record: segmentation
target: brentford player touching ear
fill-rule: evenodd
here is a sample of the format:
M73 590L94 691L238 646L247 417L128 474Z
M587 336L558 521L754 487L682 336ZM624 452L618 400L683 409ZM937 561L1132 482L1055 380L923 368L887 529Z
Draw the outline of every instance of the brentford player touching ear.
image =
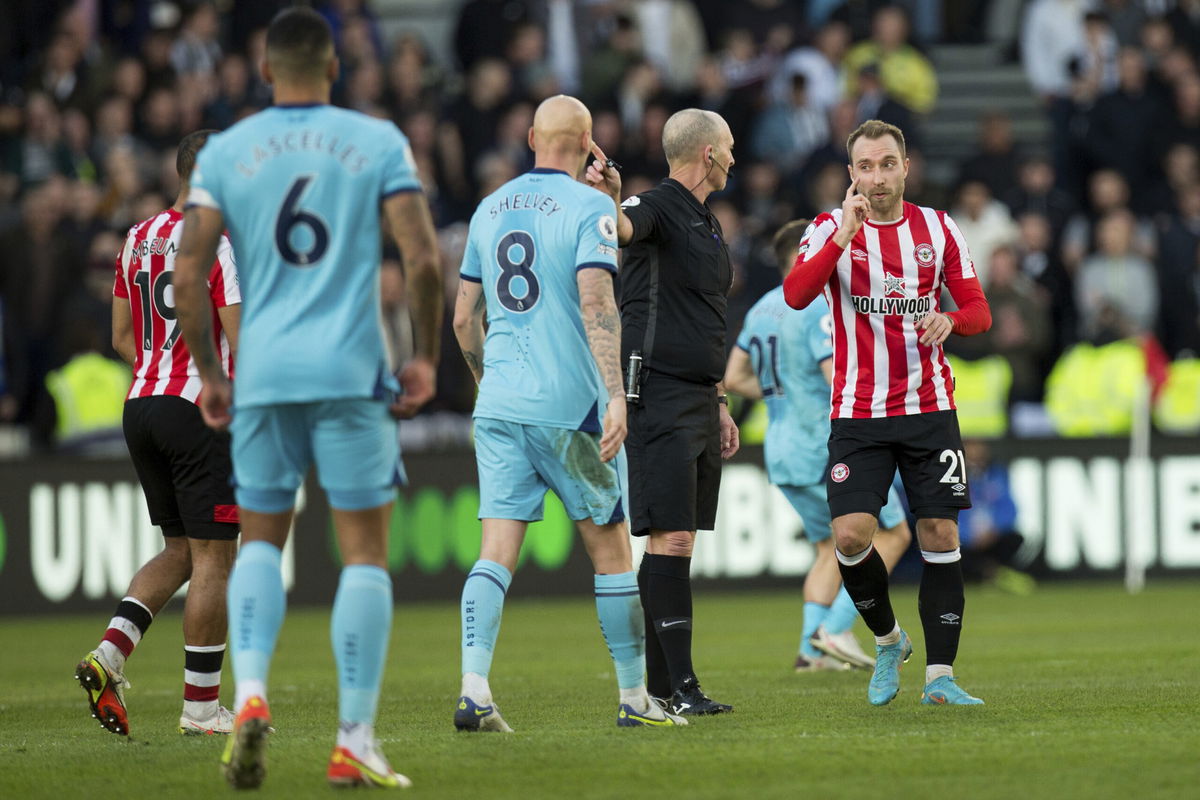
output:
M912 653L912 642L897 622L889 600L887 568L871 544L894 472L899 469L916 523L924 565L919 595L919 610L926 641L927 664L923 704L982 704L957 685L953 673L965 607L957 522L958 509L971 506L953 395L954 380L941 346L950 334L974 335L990 328L991 315L960 230L947 213L903 201L908 166L903 133L893 125L870 119L854 131L847 142L851 183L841 208L819 216L805 233L793 269L784 281L785 301L794 308L804 308L824 290L832 312L834 365L827 487L837 558L846 588L877 640L877 660L867 697L875 706L889 703L899 690L899 669ZM960 310L944 314L938 305L943 287L948 289Z

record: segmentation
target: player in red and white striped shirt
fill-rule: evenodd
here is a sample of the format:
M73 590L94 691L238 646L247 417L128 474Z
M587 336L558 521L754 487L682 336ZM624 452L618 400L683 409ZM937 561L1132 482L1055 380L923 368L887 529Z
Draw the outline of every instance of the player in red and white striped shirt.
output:
M114 325L130 324L132 339L122 336L125 346L133 349L120 354L128 360L129 352L133 354L134 379L126 398L173 395L196 403L202 386L198 370L175 322L172 279L174 260L182 232L183 214L174 206L130 228L117 261L113 297L127 300L129 304L113 303L120 311L121 320L114 320ZM214 341L227 375L233 374L233 351L226 328L236 329L237 308L241 302L237 273L229 238L222 234L216 261L211 269L208 281L213 310ZM224 321L228 318L234 318L228 326Z
M846 589L876 637L877 659L867 696L874 705L887 704L899 689L899 666L913 651L908 636L899 628L889 600L887 568L872 544L878 515L897 467L904 483L925 563L920 590L919 611L926 639L927 669L922 702L933 704L979 704L955 683L952 666L958 649L964 604L957 524L958 509L970 506L962 444L953 402L953 377L941 346L951 332L969 336L990 328L990 312L961 233L947 213L904 202L904 181L909 169L903 134L897 127L872 119L853 131L847 143L851 184L842 207L817 217L802 241L794 266L784 283L785 299L793 308L803 308L824 290L832 312L834 364L827 487L838 560ZM938 300L946 288L960 310L943 314Z
M174 206L131 228L117 261L113 314L113 346L135 370L125 406L123 423L126 441L147 500L151 521L162 528L166 547L136 573L98 647L77 664L76 677L87 693L92 713L107 730L128 736L129 726L123 696L125 659L132 653L156 614L185 581L191 580L184 611L185 665L184 706L179 725L181 733L229 733L233 716L219 704L220 677L227 634L225 588L236 553L239 526L232 486L228 435L206 427L197 404L203 383L175 320L172 276L183 224L181 209L197 154L211 131L199 131L182 140L176 160L182 188ZM235 264L228 239L223 236L217 260L208 275L216 345L227 373L232 375L241 301Z

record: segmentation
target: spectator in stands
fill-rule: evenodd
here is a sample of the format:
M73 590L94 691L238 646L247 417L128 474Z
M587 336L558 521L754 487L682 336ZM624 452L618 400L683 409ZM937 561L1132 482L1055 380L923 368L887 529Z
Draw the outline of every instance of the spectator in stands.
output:
M42 183L55 175L74 176L72 153L63 139L61 114L50 96L41 92L30 94L25 109L25 121L23 135L9 150L0 170L17 176L21 188Z
M707 48L702 22L694 4L688 0L642 0L629 8L640 31L644 56L658 69L666 86L673 92L687 92L693 87L697 70Z
M877 11L873 17L871 38L852 47L847 54L843 65L847 78L846 94L853 97L859 95L858 84L861 69L868 64L878 64L880 80L886 92L908 108L919 114L926 114L934 107L938 92L938 83L932 64L925 55L908 43L909 25L906 13L897 6L885 6Z
M957 203L952 211L952 215L971 251L980 255L975 261L976 272L981 282L986 286L988 282L988 269L991 261L990 254L1000 248L1015 244L1017 237L1017 227L1007 207L992 196L986 184L978 180L971 180L959 187Z
M817 30L811 45L799 47L786 55L769 85L770 99L777 103L786 102L790 97L792 76L799 74L805 77L810 104L828 114L841 98L844 81L840 66L848 48L850 40L849 29L844 23L834 21L825 23Z
M1135 47L1123 47L1120 52L1118 62L1119 84L1117 89L1100 97L1090 113L1086 141L1089 153L1097 165L1119 171L1130 187L1135 208L1145 210L1149 198L1144 193L1156 173L1158 157L1154 150L1163 110L1159 103L1146 89L1145 56Z
M889 94L881 77L879 65L874 63L867 63L858 70L855 95L857 118L859 124L872 119L878 119L893 125L905 131L906 143L907 148L919 148L920 139L918 127L914 122L912 111L905 104Z
M204 110L204 126L221 130L227 128L240 118L244 109L252 106L249 95L251 83L248 65L245 58L239 54L230 54L221 61L218 71L218 89L216 95Z
M1098 251L1083 261L1076 283L1076 302L1080 316L1080 334L1084 338L1097 343L1153 332L1158 318L1159 295L1157 275L1149 260L1137 253L1134 242L1136 225L1135 217L1128 210L1116 210L1105 215L1097 226Z
M829 140L811 154L798 180L801 186L809 184L819 172L823 171L827 165L834 164L844 169L847 162L845 144L850 134L858 126L857 105L853 100L842 100L834 106L829 115L830 123ZM840 199L833 206L821 209L812 214L805 214L813 219L818 214L840 205Z
M419 37L411 33L397 36L387 68L387 86L384 97L384 103L394 118L400 118L419 110L436 110L443 77L441 72L431 57L425 44Z
M1130 209L1130 193L1128 185L1120 174L1113 170L1099 170L1090 177L1088 184L1088 206L1086 212L1078 212L1072 217L1063 233L1062 242L1062 258L1069 269L1076 270L1086 255L1098 247L1097 221L1112 212ZM1139 219L1136 224L1133 246L1135 252L1148 259L1153 257L1156 249L1156 239L1154 227L1150 221Z
M215 74L222 52L216 37L219 31L219 20L215 8L211 2L203 0L186 11L179 36L170 47L170 59L176 73L181 76L190 76L195 74L210 75Z
M1047 356L1052 345L1051 319L1046 291L1021 271L1018 252L1013 246L1004 245L993 251L988 259L987 278L985 289L994 322L988 332L978 337L958 337L951 352L969 358L995 354L1003 357L1011 369L1012 383L1009 395L1010 402L1036 402L1042 399L1044 381L1050 365Z
M582 97L590 107L610 102L613 89L632 66L642 60L642 50L641 37L632 17L626 14L617 14L613 19L612 28L607 37L601 41L581 66Z
M366 0L332 0L322 4L318 10L330 25L341 58L349 57L349 64L342 64L356 69L358 63L368 58L381 61L385 52L381 27L378 18Z
M503 59L514 26L533 19L532 3L527 0L468 0L461 8L454 36L455 53L462 70L470 72L481 59Z
M111 95L103 101L96 114L96 119L92 141L92 159L101 166L107 158L109 151L119 147L134 150L140 146L140 142L133 136L133 106L128 98L117 95Z
M149 93L141 110L140 140L156 153L176 147L181 137L180 124L180 108L178 95L165 88L156 88Z
M752 87L756 92L774 72L775 64L773 58L763 52L758 48L750 31L740 26L727 31L723 38L723 45L720 55L720 62L725 81L733 89L740 90Z
M505 54L513 73L515 85L519 94L532 101L537 102L560 92L560 86L547 58L545 30L537 24L526 22L515 26Z
M5 322L11 337L12 347L6 354L10 376L10 391L18 404L17 421L34 425L36 439L47 442L52 426L51 404L44 388L44 378L57 361L65 300L79 283L83 259L71 236L61 236L63 212L67 206L68 186L64 179L56 176L26 192L22 200L20 222L0 236L0 292L4 299Z
M1083 19L1090 0L1033 0L1026 10L1021 36L1021 52L1026 74L1034 91L1041 99L1050 121L1052 157L1055 173L1061 187L1073 192L1079 175L1072 149L1073 132L1071 128L1078 103L1091 101L1099 86L1102 62L1108 49L1112 47L1107 38L1095 32L1099 25L1094 23L1091 37Z
M1194 182L1180 187L1177 198L1178 212L1163 220L1159 241L1160 256L1157 262L1161 313L1159 331L1161 344L1170 358L1200 356L1200 182Z
M962 163L959 169L959 185L969 181L982 181L996 199L1007 197L1017 186L1020 160L1012 132L1012 121L1008 114L1001 111L988 111L979 118L979 138L977 152Z
M1164 16L1149 17L1143 24L1139 36L1139 45L1146 58L1148 74L1147 82L1150 89L1160 101L1169 102L1173 80L1169 76L1163 64L1170 64L1172 51L1176 45L1175 35Z
M88 70L83 58L83 43L65 31L61 31L52 38L34 78L27 87L32 91L44 92L52 98L54 102L63 106L85 102L88 92Z
M1146 14L1141 5L1142 0L1101 0L1100 8L1107 18L1120 47L1139 45L1142 28L1146 20Z
M509 102L511 90L511 73L505 61L490 58L476 61L469 75L465 93L446 108L439 132L440 148L450 186L444 187L456 195L454 200L471 205L478 196L478 185L475 174L476 163L483 154L491 148L498 123Z
M807 88L807 78L802 72L792 76L792 89L787 102L774 104L759 116L751 141L751 152L757 159L773 161L786 171L791 172L799 169L810 154L828 140L829 130L827 115L811 101Z
M1173 104L1172 113L1166 114L1160 122L1155 147L1160 152L1171 144L1181 142L1200 149L1200 77L1194 73L1186 73L1178 78L1174 84L1172 100Z
M1013 214L1018 217L1028 213L1035 213L1044 217L1051 229L1051 242L1056 247L1069 220L1076 211L1077 206L1070 194L1056 185L1053 166L1047 158L1034 156L1024 160L1017 171L1017 185L1002 198Z
M1192 53L1200 53L1200 0L1177 0L1167 13L1166 17L1178 40L1187 46Z
M1176 213L1178 194L1190 186L1200 185L1200 153L1192 144L1180 141L1163 148L1159 152L1161 156L1161 172L1147 190L1149 197L1147 204L1148 211L1154 216L1169 216Z
M1063 263L1055 244L1050 220L1040 213L1029 211L1018 216L1019 235L1016 253L1021 273L1038 284L1048 299L1049 318L1051 323L1051 343L1046 355L1043 375L1059 354L1076 341L1078 325L1074 299L1074 279Z

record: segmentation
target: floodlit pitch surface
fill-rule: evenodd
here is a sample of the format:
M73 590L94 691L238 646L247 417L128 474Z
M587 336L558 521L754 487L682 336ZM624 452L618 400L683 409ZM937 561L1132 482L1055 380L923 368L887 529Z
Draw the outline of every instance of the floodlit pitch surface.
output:
M491 685L514 735L455 733L451 720L458 683L458 612L449 604L397 608L378 731L393 765L415 781L414 798L877 798L1174 798L1190 796L1200 784L1200 583L1158 582L1133 598L1111 583L1044 584L1032 597L1015 597L990 589L970 589L959 671L965 688L987 700L986 708L921 707L922 649L913 588L896 592L895 605L918 650L902 674L902 693L886 708L866 704L866 673L795 675L791 669L801 605L799 593L711 594L701 591L697 601L697 663L706 691L738 708L731 716L697 719L684 730L617 729L615 685L590 598L562 602L512 601L507 609ZM177 604L159 618L129 664L131 738L110 735L89 717L83 691L72 681L73 666L100 634L106 619L0 620L0 795L6 798L86 796L160 800L228 793L216 766L223 739L179 736L175 727L180 707L182 648ZM275 725L262 797L306 797L326 793L324 771L335 727L336 694L326 611L303 609L289 613L270 682ZM223 699L233 699L227 661ZM531 569L517 579L537 580Z

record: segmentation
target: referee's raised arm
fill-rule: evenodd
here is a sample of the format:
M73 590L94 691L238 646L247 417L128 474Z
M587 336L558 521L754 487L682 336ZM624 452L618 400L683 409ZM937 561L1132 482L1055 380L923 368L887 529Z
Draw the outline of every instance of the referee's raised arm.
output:
M599 145L592 141L590 150L596 159L587 168L585 179L588 184L613 197L616 213L618 241L619 246L625 246L631 243L634 237L634 229L632 223L624 213L621 207L621 180L618 167L615 162L608 158Z

